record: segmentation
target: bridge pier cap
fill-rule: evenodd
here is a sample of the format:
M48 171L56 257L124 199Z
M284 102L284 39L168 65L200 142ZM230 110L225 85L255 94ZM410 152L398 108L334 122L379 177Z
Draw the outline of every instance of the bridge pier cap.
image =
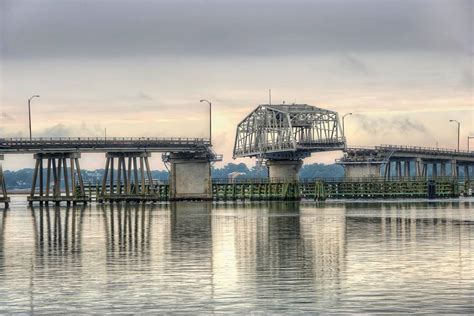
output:
M292 179L296 179L303 158L308 157L314 152L344 150L346 144L337 112L305 104L261 104L240 122L237 127L233 154L233 158L248 157L253 157L267 160L271 177L279 176L288 177Z

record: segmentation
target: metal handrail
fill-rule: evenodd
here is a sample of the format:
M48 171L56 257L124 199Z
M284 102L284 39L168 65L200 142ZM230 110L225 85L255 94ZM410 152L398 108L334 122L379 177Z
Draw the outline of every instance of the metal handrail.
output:
M466 154L473 155L474 157L474 152L465 150L459 150L444 148L437 148L431 147L417 146L395 145L381 144L383 145L377 146L376 145L375 149L395 149L409 151L414 151L418 152L427 151L440 153L461 154Z

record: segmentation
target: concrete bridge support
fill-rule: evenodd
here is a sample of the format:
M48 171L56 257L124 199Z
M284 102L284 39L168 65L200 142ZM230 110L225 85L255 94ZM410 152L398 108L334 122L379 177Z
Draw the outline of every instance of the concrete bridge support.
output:
M109 152L106 155L106 163L100 191L98 198L99 202L107 201L111 202L130 201L140 201L144 202L150 200L156 200L152 176L148 157L152 157L150 152Z
M455 160L451 160L451 176L454 177L458 177L459 173L459 169L457 163L457 161Z
M268 168L268 175L269 179L273 182L290 181L295 181L299 179L299 172L302 166L303 162L300 158L299 160L267 160L266 164Z
M345 178L363 178L376 177L380 177L381 168L381 164L365 163L356 163L352 164L344 164L345 176Z
M36 201L43 203L54 202L58 204L62 201L75 204L79 202L87 203L88 199L85 194L81 171L79 163L80 153L38 153L33 156L36 161L32 183L31 191L28 199L29 205ZM44 167L43 160L47 160L46 179L44 179ZM62 191L62 185L64 185L64 191Z
M212 200L211 163L208 157L205 155L193 153L172 153L166 158L166 162L170 164L169 190L169 199L174 201L181 200Z
M0 155L0 203L4 203L6 209L7 208L8 208L10 200L7 194L6 185L1 162L2 161L4 160L4 156L2 155Z

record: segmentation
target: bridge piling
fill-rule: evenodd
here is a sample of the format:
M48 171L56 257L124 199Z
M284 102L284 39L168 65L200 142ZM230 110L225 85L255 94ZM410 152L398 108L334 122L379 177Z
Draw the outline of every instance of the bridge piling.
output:
M106 152L106 164L100 192L97 198L99 202L111 202L132 201L143 202L162 199L156 195L149 162L150 152ZM117 161L117 169L115 169L115 161ZM139 160L139 165L137 162L137 157Z
M10 200L7 193L5 180L1 161L5 160L4 159L4 156L0 154L0 203L4 203L6 209L7 208L8 208Z
M78 202L87 203L88 199L85 194L79 162L80 153L74 152L57 152L49 153L38 153L34 155L35 163L35 167L30 194L27 199L30 205L34 202L39 202L40 204L52 202L59 204L64 201L68 204L72 203L75 204ZM46 184L44 181L44 167L43 160L47 160L46 179ZM53 181L52 193L50 189L51 183L51 176ZM64 184L64 193L61 188ZM69 169L68 167L69 160Z

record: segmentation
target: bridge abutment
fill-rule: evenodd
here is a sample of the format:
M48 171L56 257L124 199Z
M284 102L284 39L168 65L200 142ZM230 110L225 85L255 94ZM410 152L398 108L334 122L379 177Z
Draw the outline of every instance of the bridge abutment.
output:
M268 168L268 176L271 182L286 181L295 181L299 179L299 172L302 166L303 162L300 158L299 160L267 160L266 164Z
M4 203L6 209L7 208L8 208L10 200L7 194L6 185L3 170L1 161L3 161L5 156L0 154L0 203Z
M180 200L212 200L211 163L207 156L193 153L172 153L166 158L170 165L169 190L169 199L173 201Z
M27 199L30 205L34 202L46 203L53 202L57 204L63 201L75 204L78 202L87 203L89 200L85 193L79 161L81 154L76 152L57 152L51 153L38 153L33 156L36 161L30 194ZM45 172L44 167L43 160L47 160L46 169L46 179L43 177ZM61 189L64 184L64 191Z

